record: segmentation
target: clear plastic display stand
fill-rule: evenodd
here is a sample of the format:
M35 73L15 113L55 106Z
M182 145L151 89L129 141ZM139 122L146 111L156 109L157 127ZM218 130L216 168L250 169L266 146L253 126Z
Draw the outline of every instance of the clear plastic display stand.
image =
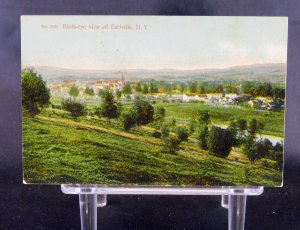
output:
M107 194L111 194L144 195L218 195L222 196L221 202L221 206L228 209L228 230L243 230L244 228L246 207L246 200L247 196L253 196L262 194L264 188L260 186L261 187L146 187L108 187L97 185L73 185L63 184L61 187L62 192L66 194L78 194L79 198L81 225L82 230L97 230L97 207L102 207L106 206L107 200Z

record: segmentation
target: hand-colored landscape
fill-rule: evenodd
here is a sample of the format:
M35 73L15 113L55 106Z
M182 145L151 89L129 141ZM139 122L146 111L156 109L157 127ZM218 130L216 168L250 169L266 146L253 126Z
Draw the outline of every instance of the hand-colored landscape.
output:
M283 143L285 95L284 76L275 76L276 82L227 78L226 80L176 80L148 79L128 78L121 73L116 73L120 77L83 80L77 79L54 80L46 82L34 69L24 69L22 73L23 95L23 146L24 180L28 183L47 183L58 184L65 183L123 185L180 185L184 186L249 185L280 186L282 182Z

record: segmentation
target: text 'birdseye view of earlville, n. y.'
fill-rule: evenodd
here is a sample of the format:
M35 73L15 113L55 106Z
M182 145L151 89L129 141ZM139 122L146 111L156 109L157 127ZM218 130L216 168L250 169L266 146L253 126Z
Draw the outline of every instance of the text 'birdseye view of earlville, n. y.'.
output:
M226 185L245 186L249 185L278 186L282 184L286 71L287 43L287 19L280 17L188 17L142 16L21 16L22 64L23 166L24 182L29 183L56 184L68 183L75 184L181 186L221 186Z

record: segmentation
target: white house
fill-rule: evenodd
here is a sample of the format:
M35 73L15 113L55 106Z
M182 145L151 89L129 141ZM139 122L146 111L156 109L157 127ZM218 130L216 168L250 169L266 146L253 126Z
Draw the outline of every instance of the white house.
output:
M222 99L223 95L223 93L208 93L206 94L208 99L210 100L214 99L218 100Z
M229 99L233 99L237 97L238 95L235 93L227 93L229 94L225 94L225 97Z
M195 94L189 93L191 94L186 93L188 94L184 94L182 97L182 101L185 102L193 102L198 101L196 102L205 101L207 100L207 96L204 94Z
M184 94L182 97L182 101L185 102L197 101L198 100L194 97L197 95L193 94Z

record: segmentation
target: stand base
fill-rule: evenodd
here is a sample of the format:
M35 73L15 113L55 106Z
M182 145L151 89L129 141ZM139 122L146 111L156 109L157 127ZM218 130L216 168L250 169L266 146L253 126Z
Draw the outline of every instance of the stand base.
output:
M136 194L169 195L222 195L221 206L228 209L228 230L243 230L244 228L246 208L246 199L248 195L259 195L263 193L263 187L246 187L242 188L234 187L214 187L210 188L204 187L193 188L159 187L156 188L152 187L110 187L71 185L61 185L62 191L67 194L79 194L80 215L81 221L81 230L97 230L97 207L104 207L107 203L107 194Z

